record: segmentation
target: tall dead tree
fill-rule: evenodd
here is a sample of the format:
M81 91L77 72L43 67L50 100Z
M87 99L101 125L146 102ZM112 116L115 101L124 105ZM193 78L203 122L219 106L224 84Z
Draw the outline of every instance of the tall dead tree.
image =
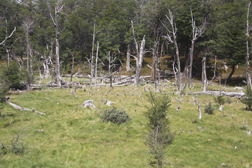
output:
M127 54L126 63L126 70L129 71L130 71L131 67L130 69L130 46L128 43L127 48L127 52L126 56Z
M94 74L94 65L93 61L94 53L93 55L94 49L95 35L96 35L95 32L95 22L94 20L93 34L92 49L92 51L90 61L90 86L92 90L92 81Z
M153 78L152 80L154 80L155 88L155 92L158 92L158 88L157 77L157 64L158 50L158 46L159 42L155 41L154 43L153 52L153 59L152 72L153 70L152 74Z
M249 33L250 29L249 24L249 16L251 1L248 5L247 20L246 36L246 45L247 49L246 62L246 70L247 86L249 88L251 88L251 78L249 70L250 64L249 59L250 55L249 50L249 41L248 43L249 37Z
M96 53L96 57L95 70L95 86L97 86L97 70L98 58L99 46L99 42L97 42L97 48Z
M6 17L5 19L6 27L5 34L5 38L0 44L1 45L5 48L7 55L7 62L6 60L7 64L7 68L9 66L10 54L10 49L7 48L6 44L7 38L8 40L11 36L12 38L13 33L16 31L16 27L14 27L14 28L10 35L8 36L7 21Z
M190 55L189 60L190 58L189 70L186 69L186 72L190 73L188 75L186 74L188 77L187 76L188 82L189 87L191 87L192 70L193 61L194 45L196 40L198 40L198 38L202 36L205 31L205 28L203 23L201 26L197 27L195 21L195 20L193 16L192 10L190 8L191 14L192 30L192 34L193 34L191 42L192 42L190 50Z
M173 43L176 50L176 55L177 71L177 76L178 90L180 91L182 88L181 72L180 59L179 55L179 51L176 38L177 38L176 35L177 30L176 23L174 23L174 20L172 12L169 9L169 16L165 15L169 22L172 30L170 31L167 26L164 25L166 24L161 23L163 24L167 31L167 35L163 37L165 37L168 41L168 42Z
M142 65L144 52L145 52L145 34L144 36L140 46L140 50L139 47L139 46L136 40L134 30L133 21L131 21L131 23L133 35L135 45L137 54L137 57L135 58L136 60L136 72L135 83L134 83L136 87L138 85L141 74Z
M206 56L204 55L202 59L202 76L203 88L203 92L206 92L207 82L206 67Z
M72 62L71 75L70 82L72 82L73 75L74 71L74 53L70 54L72 55Z
M56 40L55 46L56 52L55 56L56 60L56 70L55 68L56 78L57 86L60 87L61 87L61 82L60 71L59 52L59 37L60 31L59 33L58 17L59 14L62 10L64 6L64 5L61 0L58 0L56 4L55 2L55 12L54 19L51 13L50 12L50 16L52 20L53 24L55 28L55 35L56 33L55 42Z
M29 57L31 53L29 38L29 35L33 25L33 21L31 19L27 18L23 21L22 25L25 32L26 49L27 63L27 89L28 91L30 88L31 79L30 72L30 59Z

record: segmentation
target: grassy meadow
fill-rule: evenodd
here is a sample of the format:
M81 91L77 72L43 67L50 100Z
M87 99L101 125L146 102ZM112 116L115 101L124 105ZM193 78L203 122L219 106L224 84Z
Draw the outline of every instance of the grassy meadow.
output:
M145 139L148 129L146 125L147 120L144 116L145 106L148 105L147 97L143 87L125 86L111 88L106 86L91 89L86 87L87 91L85 92L81 89L77 89L76 94L73 95L74 88L70 89L58 89L46 88L39 90L20 93L14 92L10 95L12 102L26 108L34 109L46 113L46 117L30 111L19 111L6 104L0 119L0 138L4 145L9 146L13 137L20 134L24 147L24 153L19 155L14 154L10 152L0 155L0 167L21 167L25 168L32 167L53 167L57 168L62 167L81 167L93 167L106 168L113 167L117 168L122 167L137 168L144 167L148 167L149 149L145 144ZM246 125L247 130L251 128L252 122L251 113L245 110L245 105L235 98L231 98L232 104L226 104L223 112L217 110L217 105L213 115L204 114L204 104L210 102L214 105L213 96L198 95L197 99L201 105L202 115L202 119L198 120L198 116L197 106L193 105L192 95L186 94L181 104L175 98L181 99L181 95L177 94L172 83L167 83L159 89L163 92L158 94L167 93L170 97L171 101L171 105L168 111L168 117L170 121L170 127L172 131L176 131L176 136L172 144L168 146L164 161L168 164L164 167L198 167L202 168L223 167L252 167L252 137L247 136L246 130L240 128ZM105 99L115 102L113 106L126 111L132 119L130 122L119 125L111 123L104 123L101 118L103 110L110 108L104 104ZM86 108L80 107L85 100L94 100L95 109ZM202 89L200 84L196 84L193 91L198 91ZM146 85L144 87L154 91L153 85ZM233 87L225 89L233 92ZM178 104L181 108L176 112ZM192 123L196 118L198 123ZM187 89L187 93L192 92ZM234 117L230 117L233 113ZM243 121L245 117L245 123Z

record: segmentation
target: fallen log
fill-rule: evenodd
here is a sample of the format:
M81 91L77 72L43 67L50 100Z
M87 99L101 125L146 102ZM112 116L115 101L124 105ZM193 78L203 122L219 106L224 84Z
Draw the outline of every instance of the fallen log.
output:
M35 112L42 115L46 115L46 114L33 109L25 108L17 105L9 101L6 101L7 103L16 109L20 110L21 111L30 111Z
M245 93L243 92L232 92L218 91L209 91L205 92L199 92L187 93L193 95L197 94L202 95L211 95L215 96L222 95L233 97L241 97L245 96Z

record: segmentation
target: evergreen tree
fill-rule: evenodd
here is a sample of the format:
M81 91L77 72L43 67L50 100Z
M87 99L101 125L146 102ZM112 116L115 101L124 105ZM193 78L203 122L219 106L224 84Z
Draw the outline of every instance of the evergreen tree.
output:
M175 134L170 131L169 125L169 121L167 117L167 111L170 105L170 101L167 95L160 96L154 95L151 91L148 96L148 100L150 104L150 106L146 106L147 110L145 113L146 118L147 116L148 122L149 132L147 138L147 144L150 148L150 153L152 156L150 159L150 165L154 166L156 165L160 168L162 167L166 147L172 142L175 136Z

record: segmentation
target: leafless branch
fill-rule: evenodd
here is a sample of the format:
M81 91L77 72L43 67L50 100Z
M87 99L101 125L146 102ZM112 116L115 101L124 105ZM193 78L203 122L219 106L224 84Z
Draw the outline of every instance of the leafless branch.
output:
M5 43L7 39L11 37L16 30L16 27L14 27L14 28L10 35L6 37L5 38L0 44L1 45Z

